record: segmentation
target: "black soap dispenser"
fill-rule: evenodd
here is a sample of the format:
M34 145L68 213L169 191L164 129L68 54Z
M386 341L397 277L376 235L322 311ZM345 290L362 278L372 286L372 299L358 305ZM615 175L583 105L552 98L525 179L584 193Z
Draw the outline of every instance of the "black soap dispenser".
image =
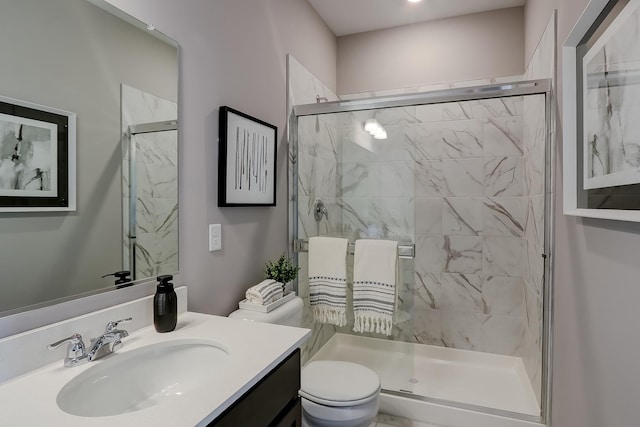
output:
M156 331L161 333L173 331L175 329L177 322L177 296L171 282L173 275L162 275L157 277L158 282L157 289L154 299L154 324Z
M117 272L100 276L103 278L111 276L115 276L116 278L114 285L119 289L125 287L132 286L133 284L130 279L131 271L117 271Z

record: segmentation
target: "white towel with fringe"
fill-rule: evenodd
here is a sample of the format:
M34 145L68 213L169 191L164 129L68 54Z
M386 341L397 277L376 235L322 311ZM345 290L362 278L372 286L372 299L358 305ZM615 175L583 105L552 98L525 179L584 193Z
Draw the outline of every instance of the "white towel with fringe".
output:
M396 241L372 239L356 240L354 260L353 295L354 316L355 320L353 331L363 333L377 333L389 336L392 332L396 301L398 252Z
M283 297L283 287L281 283L271 279L266 279L246 291L245 296L249 303L260 305L267 305Z
M342 326L346 325L346 298L347 294L346 265L346 259L348 243L348 239L327 237L310 237L308 251L309 257L309 294L310 304L315 320L319 322Z

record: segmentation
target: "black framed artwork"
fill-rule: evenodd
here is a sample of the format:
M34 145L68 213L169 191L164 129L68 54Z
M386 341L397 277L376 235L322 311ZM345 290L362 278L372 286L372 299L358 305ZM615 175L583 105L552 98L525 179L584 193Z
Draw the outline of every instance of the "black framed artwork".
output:
M277 127L268 123L226 106L221 106L219 116L219 135L218 206L223 207L246 206L276 206L276 183Z
M0 212L59 211L75 211L75 114L53 108L0 96Z

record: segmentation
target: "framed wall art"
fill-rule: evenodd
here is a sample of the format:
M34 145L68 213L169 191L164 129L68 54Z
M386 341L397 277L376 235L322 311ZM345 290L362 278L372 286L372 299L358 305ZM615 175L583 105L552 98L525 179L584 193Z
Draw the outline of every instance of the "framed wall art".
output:
M76 188L75 141L76 114L65 111L5 97L0 97L0 212L74 211L76 207L75 192Z
M222 207L243 206L276 206L276 158L277 130L275 126L223 105L220 109L219 137L218 206Z
M564 214L571 215L632 221L640 221L640 119L640 32L640 0L592 0L563 45L563 96L564 120L563 137L564 151L563 166Z

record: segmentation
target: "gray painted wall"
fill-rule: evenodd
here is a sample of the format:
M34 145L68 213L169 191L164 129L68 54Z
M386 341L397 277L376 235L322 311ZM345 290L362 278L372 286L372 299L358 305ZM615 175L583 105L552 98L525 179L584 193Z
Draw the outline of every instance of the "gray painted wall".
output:
M181 269L189 289L189 309L221 314L231 311L247 285L258 279L263 261L284 250L286 243L286 181L282 143L279 158L278 208L216 208L217 107L227 104L277 124L281 136L285 119L285 69L284 52L291 52L325 82L335 86L335 42L331 33L319 20L305 2L293 0L251 0L193 1L189 6L169 0L110 0L115 4L146 21L152 22L182 44L182 112L184 119L180 137L183 144L181 185ZM636 402L640 399L640 382L637 378L637 359L640 349L636 324L640 319L637 307L640 296L637 249L640 245L640 225L564 217L561 212L561 168L557 178L554 388L553 427L637 426ZM559 46L569 32L588 0L530 0L525 10L526 58L530 57L553 8L559 8ZM223 252L207 253L206 227L209 222L223 222ZM241 27L236 24L241 17L247 25ZM523 68L521 62L517 72L504 72L518 75ZM345 92L353 92L359 89L340 89Z
M411 25L338 37L338 93L342 94L480 79L523 74L524 66L522 54L524 45L523 22L523 7L516 7Z
M77 212L0 214L0 269L2 276L0 290L0 311L7 310L112 286L113 279L100 279L101 275L122 269L122 190L120 128L120 84L125 83L169 99L177 98L177 62L176 49L89 3L72 0L45 2L38 0L23 0L3 3L0 7L0 42L4 58L0 63L0 95L70 111L77 113Z
M630 427L638 425L637 403L640 399L640 382L638 378L638 356L640 349L638 334L640 292L638 247L640 247L640 224L570 217L562 215L562 157L558 155L556 190L555 289L554 298L555 335L554 339L552 427L603 427L607 426ZM587 0L537 0L528 2L525 10L526 50L528 59L554 9L558 8L558 50L572 29L587 4ZM562 127L562 70L561 53L558 51L558 95L559 115L558 128ZM560 130L558 144L558 153L562 152L562 134Z
M286 54L291 53L331 87L335 88L336 41L333 34L305 0L194 0L179 2L172 0L109 0L113 4L156 27L181 44L180 143L180 269L184 282L188 286L189 310L224 315L235 309L246 289L261 280L264 263L285 251L287 246L287 180L285 131L286 115ZM278 126L278 175L276 207L241 208L217 208L218 108L227 105ZM210 223L222 223L222 252L208 253L207 229Z

